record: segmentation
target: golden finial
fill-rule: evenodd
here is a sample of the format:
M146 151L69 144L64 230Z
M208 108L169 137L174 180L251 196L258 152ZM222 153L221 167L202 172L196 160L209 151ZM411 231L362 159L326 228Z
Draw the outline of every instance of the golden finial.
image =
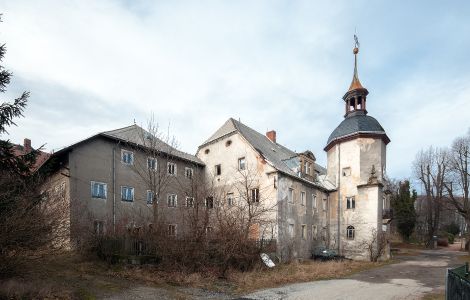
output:
M354 68L353 79L350 86L349 91L357 89L363 89L363 87L360 82L358 77L357 66L357 55L359 51L360 43L359 43L357 35L355 33L354 37L355 45L354 43L353 53L355 56Z

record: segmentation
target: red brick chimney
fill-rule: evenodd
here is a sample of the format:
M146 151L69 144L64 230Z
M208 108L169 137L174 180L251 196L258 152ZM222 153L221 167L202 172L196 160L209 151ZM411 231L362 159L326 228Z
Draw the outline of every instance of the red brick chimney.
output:
M27 138L24 138L24 153L30 153L32 150L31 144L31 140Z
M266 135L268 138L269 139L273 142L276 143L276 131L274 130L272 130L267 132L266 131Z

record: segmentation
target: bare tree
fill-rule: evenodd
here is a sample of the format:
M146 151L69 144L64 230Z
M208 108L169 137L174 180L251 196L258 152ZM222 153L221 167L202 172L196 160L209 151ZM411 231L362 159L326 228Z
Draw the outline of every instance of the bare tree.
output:
M422 204L424 209L427 238L426 239L426 245L430 247L433 237L437 234L439 227L440 217L446 190L445 188L446 176L448 169L447 151L444 149L438 149L431 146L427 150L423 150L418 153L413 164L414 171L414 176L421 182L425 192L425 203Z
M369 256L369 260L372 262L377 262L384 254L387 247L388 242L388 238L385 232L381 231L377 231L377 228L372 228L370 232L369 238L365 238L358 247L363 249L367 252Z
M466 223L470 225L470 203L469 199L470 189L470 133L465 136L456 138L448 152L448 173L447 180L443 183L452 204L459 214L464 218Z

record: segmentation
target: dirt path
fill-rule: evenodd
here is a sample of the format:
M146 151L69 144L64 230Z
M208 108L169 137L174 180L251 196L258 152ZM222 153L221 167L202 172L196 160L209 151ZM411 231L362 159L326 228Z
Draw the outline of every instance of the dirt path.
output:
M360 300L371 299L419 299L427 293L442 293L445 287L445 277L446 269L462 263L458 261L458 256L464 254L456 251L442 250L420 250L416 256L397 256L399 262L356 274L346 279L329 280L289 285L278 288L262 290L245 296L245 299L354 299Z

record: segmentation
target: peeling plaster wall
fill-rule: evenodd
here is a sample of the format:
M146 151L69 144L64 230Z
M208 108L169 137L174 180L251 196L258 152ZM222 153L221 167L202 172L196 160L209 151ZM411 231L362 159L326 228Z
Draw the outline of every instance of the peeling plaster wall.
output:
M381 139L373 138L359 138L336 144L327 152L328 172L328 178L339 187L338 191L330 194L330 204L331 217L330 235L336 237L338 233L338 205L340 213L339 217L340 247L339 251L345 256L356 259L368 259L367 253L360 248L365 240L371 240L372 227L378 231L382 230L382 214L383 196L382 187L378 185L357 187L361 185L367 184L371 174L372 165L375 165L376 175L379 182L383 182L383 170L385 170L386 152L386 146ZM350 225L355 226L355 240L346 240L346 228ZM355 209L347 209L347 197L355 197ZM350 168L350 173L343 175L344 168Z
M284 261L293 258L310 258L314 247L328 244L328 236L327 232L328 218L328 210L323 210L323 199L327 199L327 194L317 188L295 179L289 176L279 175L278 186L278 197L279 201L278 208L278 233L278 251ZM301 192L305 192L306 196L306 203L302 206L301 199ZM294 198L289 202L289 189L293 189ZM302 239L302 225L306 225L306 236ZM313 207L313 195L316 195L316 207ZM290 232L290 224L294 225L294 231ZM313 226L317 226L315 235Z

